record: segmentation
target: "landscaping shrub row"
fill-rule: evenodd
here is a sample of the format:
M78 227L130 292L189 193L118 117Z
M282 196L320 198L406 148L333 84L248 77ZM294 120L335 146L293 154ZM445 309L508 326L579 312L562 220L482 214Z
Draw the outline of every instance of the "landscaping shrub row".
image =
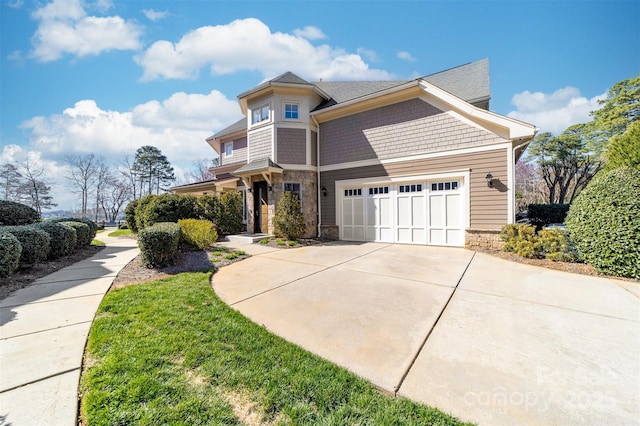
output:
M53 219L41 222L38 213L30 207L9 201L0 201L0 221L3 225L0 229L0 276L9 276L20 268L27 268L49 259L50 260L70 255L76 249L90 244L97 231L97 226L91 221L86 219L66 218Z
M242 228L242 212L243 206L241 192L234 191L212 196L196 197L192 195L165 194L157 195L148 195L129 203L125 209L125 220L128 228L137 233L145 228L161 222L171 222L176 223L182 219L202 219L211 221L219 234L226 235L240 232Z
M549 224L561 224L565 222L565 219L569 210L570 206L569 204L528 204L527 215L530 222L537 227L538 231Z
M561 228L546 229L536 232L536 227L528 224L511 224L503 226L500 236L504 243L503 250L509 252L513 252L522 257L529 258L544 258L552 260L573 262L578 260L578 254L574 247L571 243L566 232Z

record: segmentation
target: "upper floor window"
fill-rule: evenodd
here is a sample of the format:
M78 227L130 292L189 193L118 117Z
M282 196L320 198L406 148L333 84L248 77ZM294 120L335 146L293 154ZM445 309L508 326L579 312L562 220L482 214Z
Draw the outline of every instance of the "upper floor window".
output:
M299 119L299 105L295 103L285 103L284 108L284 118L287 119Z
M229 141L231 142L226 142L224 145L224 149L225 157L227 157L228 158L233 156L233 141Z
M254 124L269 120L270 109L268 104L260 106L254 109L253 110L252 120L252 124Z
M302 204L301 183L293 182L285 182L283 188L284 192L292 192L296 194L300 205Z

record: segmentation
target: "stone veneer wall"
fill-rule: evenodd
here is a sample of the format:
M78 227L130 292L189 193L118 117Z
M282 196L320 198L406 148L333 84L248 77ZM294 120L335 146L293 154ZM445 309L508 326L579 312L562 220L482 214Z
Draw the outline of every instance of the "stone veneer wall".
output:
M483 249L502 250L504 243L500 237L500 230L476 229L466 229L465 248L473 250L478 249Z
M269 193L269 234L274 234L274 229L272 220L277 205L283 192L283 186L284 182L301 183L302 199L302 212L305 223L305 231L304 238L313 238L317 236L317 221L318 217L317 202L317 174L313 171L298 171L286 170L282 175L278 174L274 174L272 183L273 191Z

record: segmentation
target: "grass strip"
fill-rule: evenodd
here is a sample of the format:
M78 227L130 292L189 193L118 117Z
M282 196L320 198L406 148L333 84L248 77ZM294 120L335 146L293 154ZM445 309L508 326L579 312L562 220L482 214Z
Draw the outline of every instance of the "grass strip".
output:
M132 231L129 229L122 229L114 231L113 231L108 234L109 237L115 237L132 234Z
M81 384L81 416L84 423L92 425L135 424L206 424L385 425L458 425L457 420L435 409L404 399L383 395L368 382L266 331L223 303L209 287L209 273L184 273L161 280L122 288L109 293L104 298L90 332Z

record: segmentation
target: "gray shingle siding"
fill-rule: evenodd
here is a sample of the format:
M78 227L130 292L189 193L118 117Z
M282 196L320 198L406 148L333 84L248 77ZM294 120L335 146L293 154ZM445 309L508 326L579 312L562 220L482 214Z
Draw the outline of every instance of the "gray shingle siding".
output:
M227 158L224 151L224 142L221 146L220 165L226 165L233 164L246 163L247 159L247 140L246 136L241 138L235 139L233 141L233 153L232 157Z
M378 159L386 159L497 143L504 141L495 135L462 122L419 99L414 99L352 115L321 124L321 165L329 165L355 161Z
M249 132L248 138L250 158L252 159L263 158L273 158L272 147L272 138L271 127L250 133Z
M279 128L277 131L276 148L277 146L277 162L285 164L306 164L306 130L304 129Z

